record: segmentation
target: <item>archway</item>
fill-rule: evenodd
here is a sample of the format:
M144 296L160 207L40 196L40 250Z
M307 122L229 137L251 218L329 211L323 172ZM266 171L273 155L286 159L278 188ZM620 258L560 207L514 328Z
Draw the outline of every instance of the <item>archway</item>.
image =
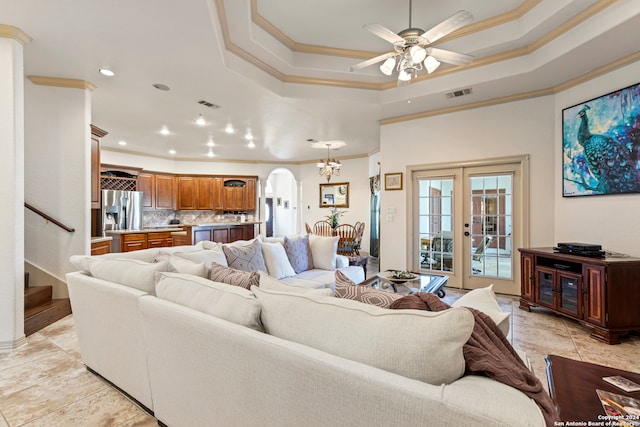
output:
M297 216L298 192L297 183L293 174L289 169L283 168L277 168L270 172L265 187L265 198L264 202L266 222L270 223L268 228L272 230L272 236L278 236L291 235L297 233ZM271 203L267 204L270 199Z

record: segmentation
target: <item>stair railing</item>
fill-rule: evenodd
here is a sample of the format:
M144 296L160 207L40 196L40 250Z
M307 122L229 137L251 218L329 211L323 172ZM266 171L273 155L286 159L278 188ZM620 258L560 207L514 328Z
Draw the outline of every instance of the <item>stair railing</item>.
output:
M30 210L44 218L46 220L56 225L61 228L70 233L75 232L75 229L66 225L47 214L29 204L29 203L25 202L24 205L26 208Z

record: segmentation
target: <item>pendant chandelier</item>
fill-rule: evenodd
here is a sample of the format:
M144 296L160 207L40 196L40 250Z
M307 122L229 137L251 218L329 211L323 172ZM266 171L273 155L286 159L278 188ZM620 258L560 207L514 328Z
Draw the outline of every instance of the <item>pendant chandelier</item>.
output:
M345 141L313 141L311 145L314 148L322 148L326 147L327 151L327 159L322 159L316 163L319 175L325 177L328 183L330 181L332 176L339 176L341 169L341 162L335 158L332 158L330 152L331 148L337 149L338 148L346 145Z

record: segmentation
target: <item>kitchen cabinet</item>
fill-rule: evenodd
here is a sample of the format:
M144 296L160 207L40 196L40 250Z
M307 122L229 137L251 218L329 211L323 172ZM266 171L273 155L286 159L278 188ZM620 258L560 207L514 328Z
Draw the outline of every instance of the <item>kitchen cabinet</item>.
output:
M136 191L143 191L143 208L155 208L155 175L148 173L139 173L137 178Z
M90 125L91 131L91 144L90 148L91 166L91 209L101 209L101 193L100 170L100 139L108 134L107 132L93 125Z
M180 176L176 178L177 190L177 195L176 210L191 210L196 209L196 200L197 194L196 179L192 177L186 177Z
M147 240L146 233L133 233L122 235L121 242L120 252L126 252L138 250L147 249Z
M212 201L214 210L224 210L223 198L224 190L224 185L223 187L224 182L223 178L219 177L214 177L212 184L213 185L212 192Z
M147 235L147 247L150 248L169 247L173 246L173 238L171 232L148 232Z
M196 180L196 198L195 209L200 210L210 210L214 209L214 178L210 177L197 177Z
M90 252L92 256L106 254L111 252L111 241L109 240L102 240L104 241L92 242L91 243L91 252Z
M155 174L155 209L175 209L176 203L176 190L175 177L172 175Z
M176 210L210 210L214 209L213 194L213 177L191 177L179 176L176 178L177 188L177 197Z
M247 177L238 178L232 177L234 178L225 178L223 185L223 205L225 210L240 210L244 211L249 210L255 210L256 206L255 207L256 192L255 190L256 178L245 178Z
M201 241L210 241L222 243L228 243L239 240L249 240L255 238L255 226L253 222L248 224L214 224L185 226L183 227L186 233L186 237L182 240L183 244L195 244Z
M521 249L521 285L520 308L530 311L532 307L541 306L548 308L561 315L572 318L591 330L591 338L610 344L617 344L623 336L633 331L640 331L640 312L637 308L640 297L640 258L624 257L587 257L556 252L551 248Z

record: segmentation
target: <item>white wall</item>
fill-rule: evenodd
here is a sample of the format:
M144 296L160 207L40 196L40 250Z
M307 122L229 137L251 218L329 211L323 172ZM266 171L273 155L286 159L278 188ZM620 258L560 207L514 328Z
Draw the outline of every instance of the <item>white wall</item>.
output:
M554 154L556 154L554 172L555 182L555 239L551 242L566 241L574 241L601 244L607 250L628 254L636 257L640 256L640 227L637 226L640 209L640 194L635 194L577 197L562 198L562 159L560 155L562 151L562 109L640 82L640 61L556 95L554 115Z
M90 107L90 92L87 90L35 85L26 79L25 84L25 201L76 230L70 233L43 219L30 211L25 210L25 260L35 265L59 279L64 280L64 273L75 270L68 260L72 254L88 254L90 250L90 126L91 122ZM66 288L54 286L54 298L68 297Z
M369 161L367 157L341 160L342 166L341 175L332 177L330 183L349 182L349 207L338 209L346 212L339 222L353 224L358 221L365 222L365 228L361 251L369 252L369 205L370 201L369 178ZM305 164L300 167L302 187L301 215L303 223L307 222L312 226L317 220L324 220L326 216L330 214L330 208L320 208L319 191L319 184L327 182L325 178L321 177L315 164Z
M553 219L554 183L557 178L554 174L555 145L554 116L554 101L551 96L497 105L382 126L381 131L381 168L382 177L386 173L402 172L404 176L403 191L381 191L381 218L380 269L408 268L406 249L408 215L407 208L408 165L424 165L530 154L531 186L530 196L531 214L530 242L532 246L551 246L554 242ZM387 220L388 209L396 209L393 221Z

